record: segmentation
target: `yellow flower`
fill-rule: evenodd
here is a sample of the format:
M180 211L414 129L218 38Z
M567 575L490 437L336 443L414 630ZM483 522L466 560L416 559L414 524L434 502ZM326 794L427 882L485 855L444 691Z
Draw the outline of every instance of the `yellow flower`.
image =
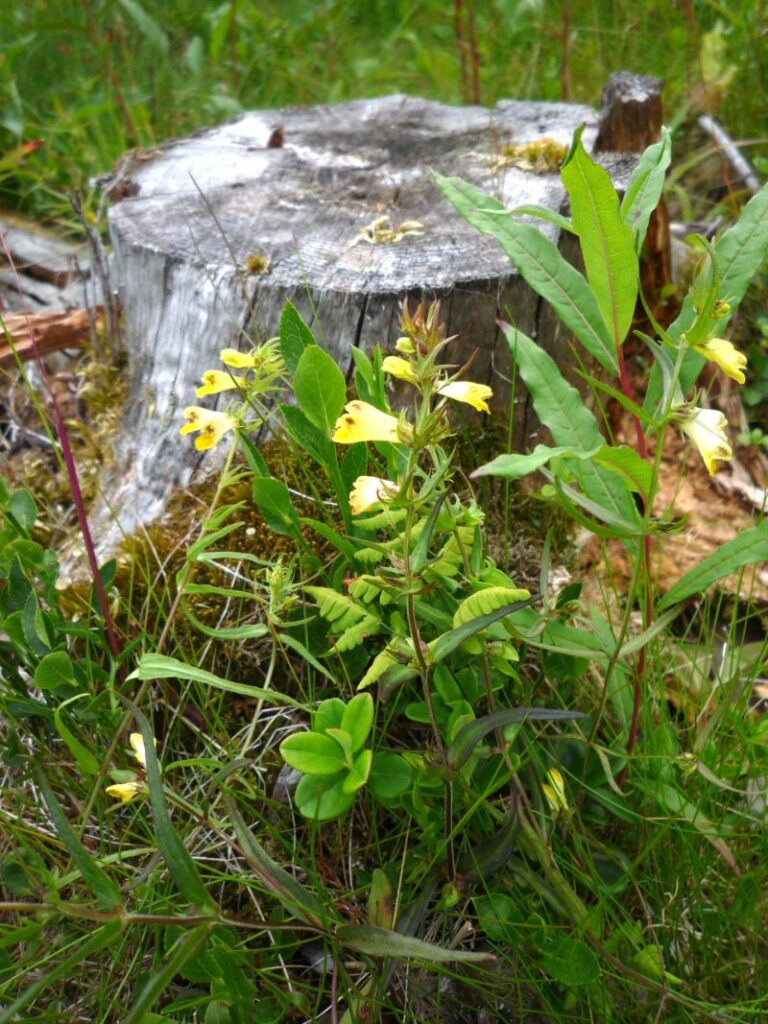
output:
M355 399L346 405L345 411L337 420L332 440L337 443L348 444L364 441L382 441L395 443L409 441L412 435L412 428L408 423L399 421L396 417L383 412L368 403Z
M217 444L228 431L233 430L237 427L237 420L228 414L209 410L195 406L191 406L184 409L184 417L188 422L180 428L180 434L184 435L193 432L199 431L200 435L195 441L195 447L199 450L208 450Z
M398 356L387 356L382 363L382 370L400 379L415 383L418 381L418 376L411 362Z
M129 743L132 749L134 756L144 769L146 767L146 752L143 737L141 733L135 732L129 735ZM153 739L155 750L157 747L157 740Z
M695 351L717 364L725 374L741 384L745 383L744 369L747 365L747 357L735 348L730 341L720 338L712 338L700 345L693 346Z
M684 419L679 422L680 428L697 447L709 473L714 474L716 470L716 461L731 459L733 454L725 433L727 421L722 412L712 409L693 408Z
M561 773L556 768L552 768L546 773L551 784L542 783L542 790L552 813L553 817L557 817L561 811L568 811L568 803L566 798L564 781Z
M372 476L361 476L356 479L349 497L351 510L354 515L358 515L396 495L398 488L392 481Z
M472 382L452 381L442 385L438 389L439 395L469 404L479 411L490 413L487 403L487 399L492 398L492 389L488 386Z
M120 800L124 803L129 803L138 795L146 792L146 787L144 782L137 780L127 782L114 784L106 787L105 791L108 795Z
M253 368L256 364L256 358L254 354L249 354L243 353L231 348L225 348L220 351L219 358L223 364L238 369L242 369Z
M217 394L226 390L241 389L247 389L248 385L248 381L243 377L239 376L234 376L229 373L216 370L208 370L203 373L202 378L203 385L196 390L196 396L199 398L209 395Z

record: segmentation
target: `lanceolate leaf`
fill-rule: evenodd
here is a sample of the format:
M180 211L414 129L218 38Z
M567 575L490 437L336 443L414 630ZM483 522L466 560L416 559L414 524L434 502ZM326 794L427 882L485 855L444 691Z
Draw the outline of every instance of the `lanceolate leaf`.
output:
M616 345L621 344L629 331L636 303L639 277L638 262L631 229L623 220L620 212L618 195L607 172L587 155L581 141L581 128L576 133L573 146L561 170L561 176L570 198L574 229L578 235L589 283L594 293L605 324Z
M121 901L119 889L112 879L105 873L92 854L88 852L77 837L52 790L47 778L39 769L36 774L39 787L55 827L63 843L79 870L83 880L94 896L103 910L111 911L120 906Z
M379 958L416 959L430 963L475 962L494 961L495 957L491 953L451 950L429 942L372 925L352 925L339 927L335 934L340 943L346 947L367 955Z
M571 721L587 718L586 714L556 709L536 708L513 708L498 711L475 720L462 727L446 752L446 761L452 769L458 771L467 761L478 742L495 730L526 721Z
M703 592L714 582L742 567L768 561L768 519L756 526L743 532L731 541L724 544L687 573L670 588L658 604L659 611L685 600L692 595Z
M284 482L273 477L255 477L252 482L252 493L254 501L269 527L276 533L296 538L300 533L297 515L292 503L290 493Z
M302 704L289 696L265 689L223 679L205 670L166 655L158 654L146 654L141 657L137 668L127 679L138 678L142 680L149 680L165 678L174 678L185 679L228 692L250 697L272 704L285 704L302 709ZM288 638L280 637L285 644Z
M311 331L304 321L294 305L289 300L283 308L279 328L280 349L289 374L293 374L306 347L317 344Z
M671 136L667 127L662 127L660 141L648 147L642 155L631 175L621 206L621 216L630 227L634 236L635 250L639 255L646 233L651 214L658 204L663 193L665 177L671 158Z
M502 204L458 178L445 178L435 173L436 181L448 199L467 220L481 232L495 237L526 282L550 304L562 321L601 366L614 375L618 372L615 350L596 301L585 279L562 255L554 244L532 225L521 223L510 216L499 216L500 212L508 212Z
M530 393L539 419L549 428L556 445L584 451L600 447L605 443L595 418L585 406L580 394L564 380L554 360L526 335L514 328L504 324L504 330L519 372ZM569 466L584 495L596 504L605 508L610 518L639 523L637 511L628 489L616 475L589 462L574 462Z
M498 456L490 462L480 467L470 474L473 479L483 476L491 475L511 479L515 479L529 475L549 463L552 459L562 456L573 456L580 459L590 458L600 451L602 446L597 446L587 451L577 451L566 446L552 447L540 443L530 454L509 453Z
M511 602L487 614L481 615L445 633L428 645L430 652L432 664L437 664L443 660L469 638L476 635L506 616L533 603L538 599L534 597L527 600Z

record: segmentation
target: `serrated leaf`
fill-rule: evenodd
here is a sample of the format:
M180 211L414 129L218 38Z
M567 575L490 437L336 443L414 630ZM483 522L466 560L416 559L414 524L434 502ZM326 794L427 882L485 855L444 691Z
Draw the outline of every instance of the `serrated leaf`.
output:
M520 223L511 217L499 216L493 212L507 212L503 204L458 178L446 178L433 172L435 179L446 197L466 220L483 233L495 237L518 271L531 287L549 303L563 322L599 364L613 375L617 374L618 367L615 350L594 296L586 280L562 255L554 244L532 225Z
M639 267L631 228L623 220L620 212L618 195L607 172L588 156L581 141L582 128L575 133L573 147L561 169L561 177L570 198L573 226L578 235L588 281L610 336L618 346L628 334L634 313L639 283Z
M331 356L318 346L314 345L306 348L300 358L292 379L293 391L301 409L314 426L329 437L344 407L346 396L346 381L343 374Z
M532 596L527 589L502 587L497 586L481 590L471 595L462 601L454 613L453 620L453 627L457 628L480 616L489 614L504 606L526 601Z

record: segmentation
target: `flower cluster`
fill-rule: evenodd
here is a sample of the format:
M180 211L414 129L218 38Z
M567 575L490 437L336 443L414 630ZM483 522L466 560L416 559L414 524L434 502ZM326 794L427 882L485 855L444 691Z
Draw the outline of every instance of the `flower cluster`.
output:
M119 800L124 803L130 803L137 795L147 795L147 786L143 776L135 772L117 770L111 773L116 780L114 784L106 787L105 792L110 796ZM146 769L146 751L143 738L141 733L130 733L129 742L133 755L143 770ZM157 746L157 741L153 740L155 747Z
M492 396L492 389L486 385L444 376L443 369L435 364L436 353L450 340L444 337L437 318L440 304L434 303L426 318L420 309L412 319L405 306L402 325L410 334L399 339L395 346L400 355L389 355L382 360L382 370L391 376L415 386L427 401L422 407L418 423L411 424L403 413L397 417L361 400L350 401L336 422L332 440L340 444L353 444L359 442L383 442L411 445L418 439L423 443L433 426L439 429L447 399L468 404L479 412L490 413L488 401ZM402 485L383 478L365 475L356 479L349 497L351 512L356 515L397 499ZM438 404L431 409L430 401L436 399Z
M680 429L697 448L710 475L717 471L717 462L731 459L733 454L726 432L728 425L725 415L718 410L682 405L675 412L675 419ZM746 383L744 371L747 365L747 359L728 339L712 337L703 342L690 345L693 350L718 366L726 375L740 384ZM725 315L730 311L726 303L719 302L716 311L717 315Z
M200 406L187 406L183 413L186 423L179 429L182 435L198 433L194 446L202 452L215 446L228 433L237 429L242 423L242 411L255 397L268 391L283 372L284 364L277 340L273 339L247 354L230 348L221 349L219 357L226 370L211 369L203 372L201 385L195 393L198 398L234 390L244 400L240 410L234 413L209 410ZM246 371L234 374L233 370Z

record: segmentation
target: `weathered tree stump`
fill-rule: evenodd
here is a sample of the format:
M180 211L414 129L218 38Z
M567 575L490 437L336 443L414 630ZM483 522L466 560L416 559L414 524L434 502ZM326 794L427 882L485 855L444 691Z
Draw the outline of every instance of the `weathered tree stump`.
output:
M249 113L233 123L147 152L128 154L105 183L113 200L109 218L129 362L129 400L106 491L126 530L160 513L171 487L186 483L200 457L178 433L183 407L191 403L202 371L216 365L220 347L244 347L275 334L283 304L290 298L344 371L349 371L352 347L390 346L397 337L402 299L440 296L449 333L460 336L449 356L458 364L476 350L471 377L491 384L502 403L508 398L509 353L496 321L502 315L536 338L563 366L568 363L567 339L551 312L527 286L493 239L479 235L446 202L431 178L431 169L464 178L511 206L534 202L559 211L566 200L555 165L541 174L497 160L504 146L552 138L568 147L576 127L586 121L584 140L588 148L596 138L597 116L591 108L576 105L502 101L495 108L451 107L401 95L329 106ZM395 243L371 244L365 232L381 216L394 228L413 219L423 224L423 237L407 235ZM517 444L529 440L533 428L521 393L515 417ZM624 180L633 159L604 158L616 181ZM539 220L539 228L573 253L573 240L561 240L557 229ZM267 273L256 273L257 256L269 259Z

